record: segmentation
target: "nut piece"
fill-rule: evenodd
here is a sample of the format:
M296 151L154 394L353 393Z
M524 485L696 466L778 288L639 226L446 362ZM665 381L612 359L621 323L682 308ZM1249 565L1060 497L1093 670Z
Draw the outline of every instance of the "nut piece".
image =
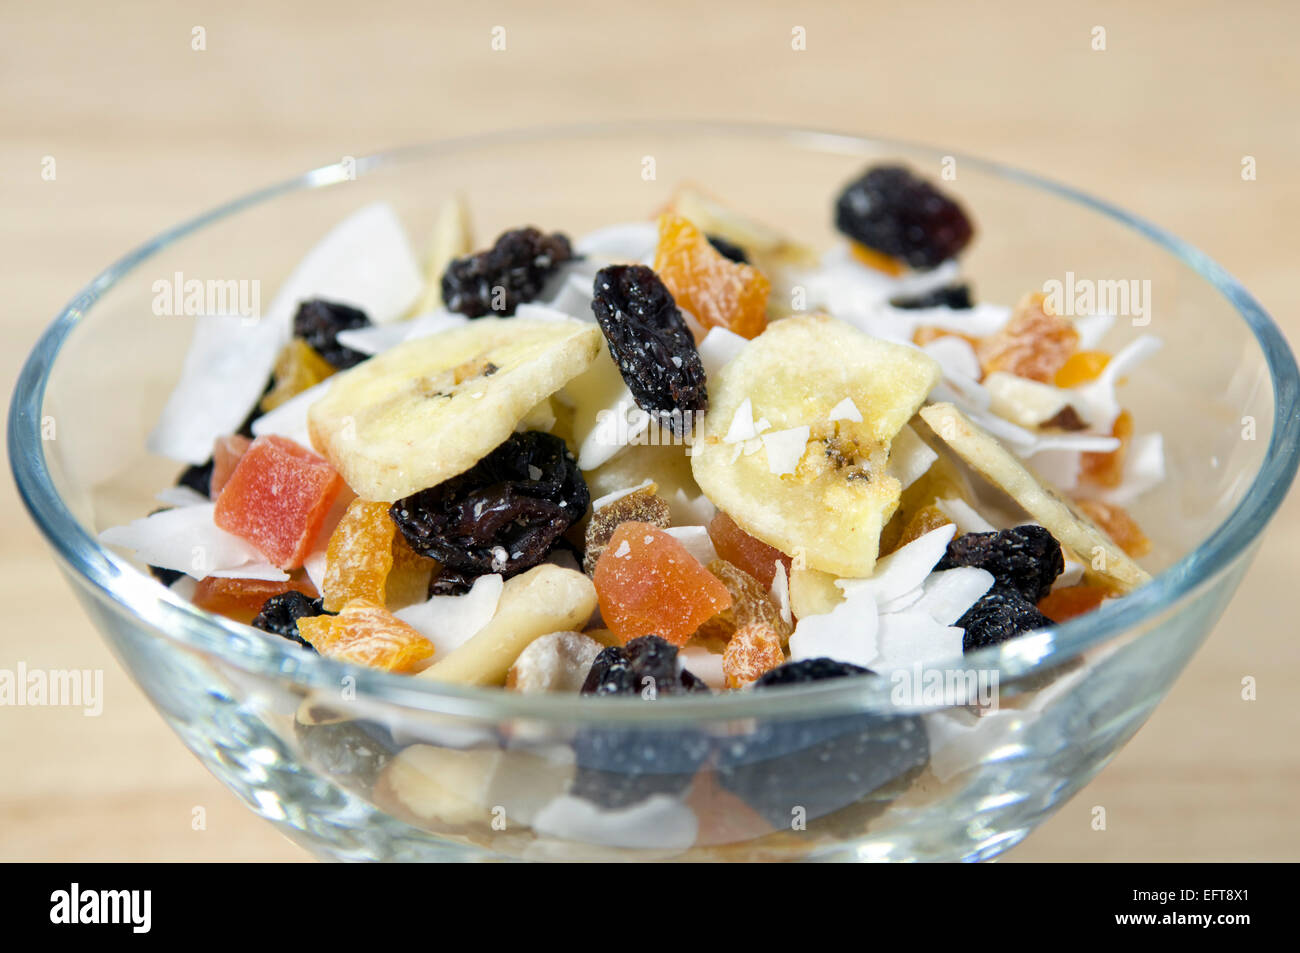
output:
M596 655L602 650L602 645L594 639L581 633L569 631L551 633L537 638L523 650L508 671L506 685L508 689L525 693L560 691L579 692Z
M543 564L505 581L496 612L491 621L472 637L419 675L433 680L473 685L503 685L510 667L529 644L542 635L559 631L576 631L586 626L597 606L595 587L584 573L549 564Z

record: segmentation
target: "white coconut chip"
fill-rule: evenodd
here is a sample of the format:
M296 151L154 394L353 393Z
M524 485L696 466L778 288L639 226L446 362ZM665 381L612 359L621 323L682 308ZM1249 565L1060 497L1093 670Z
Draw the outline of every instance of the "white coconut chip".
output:
M597 511L620 499L637 491L651 487L658 488L653 480L648 479L637 485L613 491L594 500L591 504L593 512Z
M697 348L708 381L714 379L724 366L736 357L748 342L745 338L725 328L715 326L709 330Z
M695 813L679 799L662 794L657 794L630 807L614 810L605 810L584 799L569 795L554 799L537 813L532 822L533 830L544 836L609 847L655 849L686 849L694 843L698 833L699 823Z
M961 658L964 634L962 628L940 624L927 612L911 609L901 612L880 616L877 636L878 654L867 667L881 674L918 665L926 666Z
M705 566L719 557L705 525L689 525L665 528L664 532L681 543L692 556Z
M918 436L912 427L905 425L894 438L890 446L886 472L900 481L901 489L907 489L928 470L938 458L938 454Z
M593 280L590 275L566 270L554 295L550 297L544 302L553 309L589 322L595 322L595 317L591 307L593 296Z
M778 606L783 621L788 625L792 624L793 620L790 597L789 580L784 563L778 559L775 564L775 571L772 585L770 591Z
M919 587L946 552L948 544L954 536L957 528L952 524L946 524L926 533L879 560L871 577L863 579L841 578L833 583L844 592L846 601L861 593L869 593L877 603L887 603L902 596Z
M855 403L850 397L846 397L835 406L828 414L828 421L847 420L855 422L862 422L864 418Z
M996 531L996 527L990 523L976 510L962 499L956 498L942 498L935 501L936 507L953 521L960 533L987 532Z
M911 607L913 611L926 613L942 626L953 626L992 586L995 578L988 571L974 567L960 567L931 573L922 584L923 596Z
M863 591L848 596L827 613L801 618L789 640L790 657L792 661L824 657L851 664L868 667L878 654L877 634L879 625L879 615L875 601L869 592Z
M651 421L649 414L637 407L630 391L625 384L619 383L607 405L596 412L594 416L595 424L580 443L578 457L578 465L581 470L591 470L612 459L649 428Z
M181 485L164 488L155 495L156 500L168 506L179 507L201 505L212 502L208 496L197 491L188 486Z
M267 317L251 322L238 316L206 315L195 318L194 334L177 383L146 443L150 452L185 463L200 464L209 459L216 438L236 432L262 396L278 353L288 336L284 326Z
M138 559L150 565L182 572L198 580L211 575L242 576L244 571L260 573L255 578L282 580L289 579L287 574L273 567L268 570L265 556L250 543L217 527L213 521L215 503L207 503L165 510L133 521L125 526L109 528L98 534L101 542L133 551Z
M679 650L677 657L678 671L686 669L706 683L711 688L723 690L726 686L726 678L722 666L723 656L719 653L712 652L699 645L689 645Z
M553 307L536 303L524 303L517 306L514 317L541 321L562 322L584 319Z
M947 335L933 340L924 345L921 349L936 360L940 365L945 377L953 378L957 384L978 383L982 375L981 366L975 351L971 344L963 338L953 335Z
M753 416L752 401L747 397L738 407L732 419L727 434L723 437L723 442L732 444L745 442L754 439L758 434Z
M1158 432L1134 436L1131 440L1124 459L1121 483L1118 487L1100 493L1099 498L1108 503L1122 506L1127 505L1165 480L1165 465L1162 435Z
M605 226L588 233L575 242L574 249L580 255L617 262L635 262L654 254L658 241L658 227L654 221L636 221Z
M308 555L304 560L303 567L306 574L318 592L322 592L327 563L327 553L325 547L321 547ZM327 538L326 534L322 533L322 538Z
M707 526L717 513L716 506L703 494L690 494L678 487L668 499L671 522L680 525L690 525L701 524Z
M776 431L770 431L760 436L767 453L769 470L773 475L784 475L794 472L806 449L811 430L808 425Z
M255 436L278 435L292 440L304 447L311 448L311 444L308 428L308 411L315 402L323 397L332 383L332 378L327 379L295 396L253 421L252 430Z
M449 596L435 596L423 603L397 610L396 616L411 625L434 644L437 655L444 655L454 650L471 638L491 620L496 611L503 587L503 577L499 574L490 574L477 577L470 590L464 594Z
M338 336L339 343L367 355L379 354L407 341L430 336L468 323L469 319L462 315L440 309L417 316L403 322L341 331Z
M1083 419L1093 428L1102 432L1109 432L1122 409L1116 395L1116 388L1120 379L1163 346L1160 339L1152 335L1143 335L1131 342L1110 358L1102 372L1093 380L1069 390L1069 402Z

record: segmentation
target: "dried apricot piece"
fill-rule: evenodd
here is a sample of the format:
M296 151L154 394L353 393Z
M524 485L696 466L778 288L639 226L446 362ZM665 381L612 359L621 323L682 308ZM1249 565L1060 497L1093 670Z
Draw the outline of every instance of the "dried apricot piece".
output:
M306 578L293 578L283 581L238 578L206 577L198 582L191 602L200 608L246 624L251 623L267 600L290 591L296 591L313 598L317 596L316 588Z
M392 542L392 567L386 581L384 605L393 610L424 602L428 596L430 583L434 575L442 568L436 560L416 553L401 533L395 533Z
M1077 501L1077 507L1098 524L1125 553L1134 558L1139 558L1150 552L1151 542L1130 514L1121 506L1097 500L1084 499Z
M1134 431L1132 416L1128 411L1121 411L1112 426L1111 435L1120 440L1120 446L1112 452L1082 452L1081 457L1079 478L1082 483L1100 487L1111 488L1118 487L1122 481L1126 452Z
M752 683L765 673L785 663L780 637L775 630L761 622L751 622L737 630L728 642L723 654L722 666L728 687L734 689L742 688Z
M435 653L434 645L414 628L379 605L358 598L347 603L337 615L323 615L298 619L299 634L323 656L395 672L412 672Z
M212 459L212 472L208 494L211 499L216 499L252 442L250 438L239 434L218 437L214 444Z
M706 329L719 326L751 339L762 332L767 322L767 301L771 286L769 280L752 266L731 261L711 245L707 237L686 218L678 215L666 214L659 218L659 239L653 268L669 290L678 306L687 310Z
M731 599L726 587L690 554L681 542L652 524L625 521L616 528L596 566L593 577L602 619L623 642L654 633L674 645L683 645L703 623L728 607Z
M670 504L656 493L657 487L652 483L615 499L593 511L586 530L583 569L590 575L594 572L596 564L617 526L624 522L631 521L649 523L661 528L668 528L670 521Z
M774 631L783 646L793 632L793 624L785 622L779 605L768 589L754 577L726 560L716 559L708 563L708 570L724 584L731 597L731 605L701 626L692 641L713 646L720 652L727 645L737 631L753 623L758 623Z
M284 569L298 568L310 551L335 499L345 484L326 459L282 436L267 435L255 439L240 460L216 501L213 520L217 526L252 543L274 564Z
M397 529L389 515L387 503L366 501L358 498L352 501L330 537L326 554L326 567L322 585L324 609L335 613L351 600L360 599L383 605L386 597L386 582L393 565L393 540Z
M1106 352L1094 350L1081 350L1073 353L1055 373L1053 382L1057 388L1072 388L1098 378L1109 362L1111 356Z
M865 265L888 275L895 277L902 275L907 269L907 264L903 261L870 248L855 241L850 241L849 244L851 253L856 260Z
M777 561L783 563L788 574L791 568L792 560L780 551L745 532L728 514L719 511L708 525L708 533L719 556L723 559L750 574L766 587L770 588L775 577Z
M273 369L273 387L261 400L261 408L264 412L272 410L324 380L335 373L335 368L303 339L296 337L280 352Z
M1001 371L1049 384L1077 347L1078 335L1071 321L1048 311L1045 294L1035 293L1023 298L1004 327L981 343L977 352L984 375Z
M1104 586L1088 584L1082 584L1060 588L1049 593L1037 603L1038 611L1057 624L1063 623L1070 619L1094 610L1108 597L1114 594Z

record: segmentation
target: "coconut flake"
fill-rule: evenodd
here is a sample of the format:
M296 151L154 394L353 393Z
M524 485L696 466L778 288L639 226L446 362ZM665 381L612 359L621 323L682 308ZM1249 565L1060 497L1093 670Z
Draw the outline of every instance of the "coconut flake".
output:
M1142 335L1113 355L1096 379L1068 390L1070 397L1069 402L1084 420L1093 428L1103 432L1109 432L1121 410L1116 394L1116 388L1120 379L1163 346L1160 339L1152 335Z
M628 556L631 551L631 547L626 539L621 541L619 546L613 554L614 558L624 558Z
M773 597L777 602L782 619L788 625L792 624L793 620L791 607L788 576L783 562L778 559L775 563L775 572L772 585L770 590Z
M722 442L733 444L748 441L758 436L753 416L752 401L747 397L739 406L734 414L727 433Z
M435 596L423 603L398 610L395 615L412 626L433 643L438 654L451 652L470 639L491 620L496 611L503 587L503 577L499 574L489 574L477 577L470 590L460 595Z
M923 596L912 606L913 611L926 613L942 626L953 626L992 586L995 578L988 571L974 567L959 567L930 573L923 584Z
M963 500L956 498L942 498L935 501L936 507L953 521L960 533L987 532L992 532L996 530L993 524L989 523L980 513Z
M909 610L880 616L877 638L878 654L868 667L882 674L898 669L910 668L915 665L927 666L962 658L964 632L961 628L940 624L927 611Z
M968 341L955 335L947 335L935 339L920 348L939 363L945 377L951 377L961 383L979 381L982 375L982 369L974 348Z
M846 598L828 613L801 618L789 640L790 657L792 661L823 657L868 668L878 653L877 636L879 617L876 604L870 592L860 591L851 595L846 592Z
M273 575L268 575L266 557L255 547L241 538L217 527L213 521L215 503L206 503L165 510L133 521L125 526L109 528L99 534L99 539L104 543L133 551L136 557L147 564L185 573L197 580L212 575L241 576L243 571L260 572L258 578L284 580L290 577L272 566Z
M577 240L574 247L577 253L587 257L619 262L635 262L653 255L658 243L658 227L654 221L636 221L605 226L588 233Z
M890 446L886 472L900 481L901 489L906 489L924 474L938 458L938 453L922 440L910 426L905 425L894 438Z
M157 493L155 497L158 501L172 507L178 507L202 505L213 501L207 496L186 485L178 485L165 488Z
M253 421L252 430L255 436L278 435L292 440L304 447L311 448L308 424L308 412L313 404L324 396L332 381L332 377L327 379L295 396Z
M725 328L715 326L709 330L697 348L708 381L713 379L721 371L724 366L736 357L748 342L745 338Z
M723 654L711 652L702 646L689 645L679 650L677 657L679 674L685 668L706 683L712 689L726 689L726 679L722 664Z
M808 425L764 433L760 436L767 453L769 470L773 475L782 475L793 473L805 451L811 430Z
M716 514L716 508L704 494L689 494L683 489L677 488L668 499L671 522L681 525L709 524Z
M1124 460L1121 484L1115 488L1098 494L1103 501L1116 505L1124 506L1164 481L1165 477L1165 467L1162 434L1157 432L1135 436L1131 440Z
M877 603L886 603L903 595L920 586L946 552L948 544L955 534L957 527L952 524L946 524L926 533L879 560L871 577L863 579L842 578L833 583L843 591L847 600L859 594L870 594Z
M667 527L664 532L682 544L692 556L705 566L719 557L705 525Z
M591 505L593 513L624 497L640 490L655 486L654 480L648 479L637 485L613 491L594 500Z
M835 406L830 412L827 419L832 422L839 420L849 420L855 422L862 422L864 418L854 402L850 397L846 397Z

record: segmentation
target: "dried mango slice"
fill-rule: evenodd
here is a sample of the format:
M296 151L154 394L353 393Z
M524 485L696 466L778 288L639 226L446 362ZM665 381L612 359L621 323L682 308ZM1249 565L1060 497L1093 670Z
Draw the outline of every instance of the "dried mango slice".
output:
M782 552L747 533L726 513L719 511L708 525L708 533L719 556L755 578L765 587L770 588L775 577L777 561L783 563L788 574L791 570L792 560Z
M357 598L346 604L338 614L307 617L298 620L299 634L323 656L395 672L412 672L434 655L434 645L410 625L397 618L380 605Z
M731 598L724 584L695 559L678 540L649 523L625 522L616 528L596 567L593 578L602 618L608 627L624 642L644 635L655 634L678 646L683 645L703 623L731 605Z
M272 389L262 398L261 409L265 412L270 411L336 373L335 368L301 338L294 338L280 353L274 367Z
M995 334L983 340L976 351L985 376L999 370L1044 383L1052 383L1078 345L1078 334L1071 321L1048 311L1045 294L1035 293L1023 297L1005 326Z
M1085 452L1081 454L1079 477L1080 482L1097 487L1112 488L1118 487L1123 479L1124 464L1128 446L1132 438L1134 430L1132 415L1124 409L1116 418L1112 426L1111 435L1120 440L1120 446L1113 451L1105 452Z
M1051 592L1037 603L1037 609L1055 623L1064 623L1070 619L1094 610L1112 593L1107 587L1095 585L1083 584L1059 588Z
M715 647L719 651L729 644L737 631L755 623L775 632L781 645L787 643L794 627L784 620L779 605L768 589L754 577L726 560L717 559L708 564L708 570L723 583L731 597L730 606L703 624L692 641Z
M309 553L334 501L343 487L343 480L325 459L284 437L268 434L254 440L239 462L215 503L214 521L217 526L252 543L274 564L283 569L298 568Z
M198 607L207 611L222 615L245 624L249 624L269 598L291 591L297 591L316 599L317 591L310 581L304 578L292 578L286 581L215 577L206 577L198 582L191 601Z
M782 665L785 660L780 637L772 627L756 621L748 624L737 630L728 643L723 655L722 666L728 688L739 689L749 685L766 672Z
M337 612L351 600L360 599L383 605L386 599L386 583L393 565L393 544L396 528L389 514L389 505L358 499L352 501L329 539L326 556L326 567L322 584L324 607L328 612Z
M767 324L767 301L771 286L767 278L750 265L733 262L713 248L706 236L687 219L679 215L667 214L659 218L659 243L656 250L654 270L670 291L678 306L690 312L705 330L718 325L751 340L761 333Z
M1110 355L1106 352L1094 350L1080 350L1070 355L1061 368L1056 371L1053 382L1057 388L1072 388L1096 379L1109 363Z
M1128 512L1121 506L1098 500L1076 500L1076 505L1105 531L1130 557L1139 558L1150 552L1151 542Z

